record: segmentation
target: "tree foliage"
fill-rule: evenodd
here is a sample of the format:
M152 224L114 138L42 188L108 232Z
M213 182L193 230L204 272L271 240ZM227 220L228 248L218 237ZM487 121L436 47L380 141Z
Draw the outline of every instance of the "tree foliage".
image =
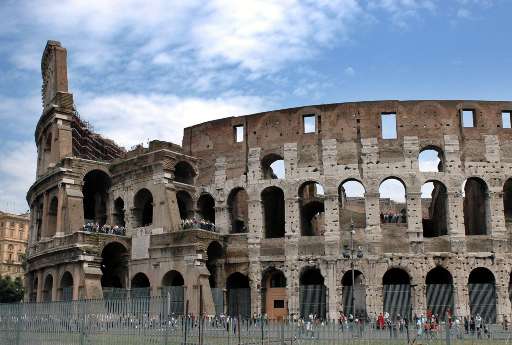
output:
M0 277L0 303L12 303L19 302L23 299L24 293L23 283L20 277L15 278L14 280L9 276Z

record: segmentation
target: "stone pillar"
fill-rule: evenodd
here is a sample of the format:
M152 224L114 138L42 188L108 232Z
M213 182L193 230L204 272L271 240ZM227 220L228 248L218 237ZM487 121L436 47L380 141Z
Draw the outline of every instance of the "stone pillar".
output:
M463 204L463 200L462 193L459 191L452 192L448 191L447 195L448 203L448 212L447 216L448 222L448 233L452 252L465 252L465 230L464 223Z
M464 317L465 316L470 316L469 295L467 281L463 280L455 279L454 282L454 297L455 311L455 315ZM463 277L466 276L463 274L459 274ZM457 272L458 274L463 272Z
M367 305L367 311L368 315L372 318L376 318L379 314L383 312L383 288L381 284L375 282L370 285L368 285L366 289L367 293L367 297L366 301Z
M36 298L36 302L42 302L43 300L43 292L42 294L44 284L43 279L43 272L40 270L36 272L37 279L38 285L37 283Z
M380 211L379 198L380 196L378 192L366 192L365 195L366 224L366 228L368 243L368 250L369 254L380 254L382 251L382 234L380 226Z
M327 318L331 320L336 320L338 312L337 307L337 284L336 265L336 261L332 260L327 262L327 274L326 285L328 289L328 313Z
M72 299L74 300L78 300L83 296L80 296L80 287L82 283L81 265L74 265L73 270L73 275L72 273L73 278L73 282Z
M58 188L58 192L57 196L58 200L57 213L56 228L55 237L60 237L64 235L63 229L63 225L64 219L63 214L64 194L62 185L59 184Z
M324 215L325 241L325 255L328 257L335 257L339 256L340 240L339 212L338 194L329 194L324 196L324 207L325 211Z
M300 311L299 306L299 274L300 270L297 266L297 262L288 264L289 270L284 272L286 276L287 281L288 301L288 309L289 315L295 315L299 316Z
M44 192L43 197L43 208L42 223L41 238L47 238L48 236L48 221L49 221L48 217L49 203L49 196L48 192Z
M421 314L425 315L427 309L426 292L426 285L423 281L411 287L411 293L412 301L411 299L412 307L412 314L421 315Z
M493 241L493 248L494 252L503 253L507 251L506 234L506 230L504 210L503 199L503 192L500 190L496 191L490 191L488 194L488 206L487 208L488 220L487 224L488 228L488 232L491 236Z
M421 202L421 192L407 192L406 198L406 202L407 222L408 230L407 230L410 248L408 249L413 253L423 253L424 250L423 245L422 213Z
M59 300L59 290L60 282L59 275L57 270L56 269L53 273L53 277L54 277L52 286L51 297L51 301L54 302Z
M231 224L230 219L229 210L226 204L221 204L223 205L216 205L215 208L215 223L217 231L222 234L229 234L231 228Z
M261 314L262 308L261 288L260 284L261 280L261 263L257 260L251 260L249 264L249 279L251 295L251 315L257 315Z
M501 323L503 320L503 316L506 315L509 321L511 314L511 302L509 296L509 290L508 281L501 280L501 284L500 281L497 281L496 288L496 293L497 301L496 299L497 307L497 323Z

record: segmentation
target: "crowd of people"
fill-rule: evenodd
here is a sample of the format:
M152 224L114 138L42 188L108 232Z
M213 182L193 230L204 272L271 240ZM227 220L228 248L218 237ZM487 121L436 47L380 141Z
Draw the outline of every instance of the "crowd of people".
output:
M209 231L216 232L216 228L215 224L207 220L201 219L195 217L191 219L182 219L181 223L182 229L200 229Z
M99 223L87 222L87 223L83 225L83 231L87 232L108 234L119 235L125 236L126 232L126 228L124 226L114 225L113 226L108 224L100 225Z
M397 213L389 211L390 212L382 213L380 214L381 222L384 223L405 223L407 222L407 218L405 213Z

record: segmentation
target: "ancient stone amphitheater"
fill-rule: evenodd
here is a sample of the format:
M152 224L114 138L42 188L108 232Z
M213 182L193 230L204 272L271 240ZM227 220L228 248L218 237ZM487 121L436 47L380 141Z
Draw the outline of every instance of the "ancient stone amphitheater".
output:
M327 318L337 318L341 311L371 318L383 312L405 315L433 313L465 316L479 313L492 323L512 314L510 300L512 201L512 131L510 122L512 102L484 101L376 101L307 106L212 121L185 128L181 145L156 140L128 151L96 133L77 114L67 81L66 51L59 42L49 41L42 57L43 111L34 135L38 150L37 178L26 195L31 209L31 232L28 257L27 300L37 302L87 298L131 298L135 296L169 296L176 313L183 312L184 301L189 301L189 311L197 314L200 289L206 313L239 313L245 316L266 314L271 318L314 314Z

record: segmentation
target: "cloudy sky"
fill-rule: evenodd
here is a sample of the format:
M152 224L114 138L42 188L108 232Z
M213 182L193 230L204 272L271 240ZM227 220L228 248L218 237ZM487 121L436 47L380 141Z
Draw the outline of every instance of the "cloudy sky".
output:
M511 99L512 49L510 45L512 2L507 0L357 0L201 1L139 0L37 1L1 0L0 5L0 121L0 210L26 211L24 195L34 178L35 162L34 127L41 113L40 90L40 59L47 39L59 40L68 50L69 81L77 107L83 118L93 123L96 130L127 147L155 138L181 143L182 127L216 118L300 105L360 100L391 99Z

